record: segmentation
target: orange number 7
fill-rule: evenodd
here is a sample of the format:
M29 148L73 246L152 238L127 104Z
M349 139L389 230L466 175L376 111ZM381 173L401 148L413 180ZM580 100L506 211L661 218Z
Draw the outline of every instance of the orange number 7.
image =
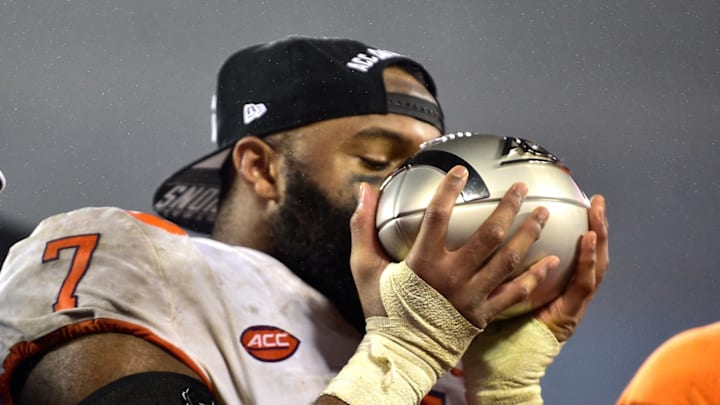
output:
M64 280L58 294L56 301L53 306L53 310L56 311L77 307L77 298L75 295L75 291L79 282L82 278L87 270L91 261L93 254L101 234L87 234L71 236L50 241L46 245L43 257L43 263L59 259L60 250L72 248L76 249L67 275Z

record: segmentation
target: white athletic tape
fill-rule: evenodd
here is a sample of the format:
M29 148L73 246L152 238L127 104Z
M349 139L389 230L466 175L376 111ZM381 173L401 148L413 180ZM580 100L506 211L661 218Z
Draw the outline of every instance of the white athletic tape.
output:
M540 380L544 375L546 369L560 352L562 345L545 325L530 315L526 315L515 319L493 322L486 328L485 332L474 340L463 357L463 365L468 404L542 404Z
M384 271L380 280L381 298L388 317L368 317L365 337L349 362L333 380L324 393L338 398L349 404L416 404L426 395L440 376L450 368L456 365L472 340L481 331L468 321L439 293L417 276L405 263L391 263Z

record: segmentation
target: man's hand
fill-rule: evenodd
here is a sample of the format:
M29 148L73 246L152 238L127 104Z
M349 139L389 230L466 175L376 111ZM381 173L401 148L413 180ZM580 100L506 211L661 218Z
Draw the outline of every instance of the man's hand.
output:
M455 202L467 179L467 170L459 165L450 171L440 184L434 197L427 208L417 238L405 260L406 264L421 278L445 297L461 314L478 328L483 329L499 314L511 306L526 299L548 272L558 264L557 257L548 257L535 264L527 272L511 281L505 281L515 270L532 244L537 240L548 217L548 211L544 208L536 209L507 243L500 247L527 194L527 187L522 183L515 184L505 195L496 209L463 246L451 252L445 246L448 223ZM376 191L363 183L360 192L358 207L351 220L353 246L351 260L351 266L366 317L386 315L379 294L379 279L384 269L390 262L379 243L375 227Z
M563 294L532 314L493 323L486 332L475 338L463 358L468 404L490 403L513 403L542 404L540 381L547 367L559 352L563 342L569 339L576 329L607 270L609 262L608 249L608 226L605 214L605 199L599 195L592 198L589 213L590 230L582 237L579 246L578 259L571 279Z
M582 238L580 244L577 264L573 276L563 294L545 306L536 310L535 317L548 327L559 342L564 342L570 338L583 316L592 298L595 294L605 275L609 264L608 233L608 224L605 212L605 200L600 194L592 197L589 215L590 230Z
M515 184L505 195L496 209L462 247L450 252L445 246L449 220L455 203L466 182L468 173L464 167L456 166L442 180L425 212L417 238L404 261L392 264L380 246L375 225L377 193L365 184L361 185L358 207L351 220L352 245L351 266L367 322L366 333L356 352L326 389L318 403L331 403L341 400L347 403L418 403L442 374L457 364L470 343L495 317L511 306L526 299L558 261L556 257L546 257L514 280L506 281L520 263L530 247L538 238L548 215L546 208L537 208L505 244L505 237L518 212L527 193L527 187L521 183Z

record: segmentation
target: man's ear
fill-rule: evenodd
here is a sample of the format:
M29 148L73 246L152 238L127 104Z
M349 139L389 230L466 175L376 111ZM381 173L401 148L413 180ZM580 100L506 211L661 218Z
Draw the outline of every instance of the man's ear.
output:
M280 196L280 192L278 188L278 180L279 172L278 168L279 160L279 155L265 142L254 136L246 136L237 142L233 148L232 153L232 159L237 175L252 189L258 197L268 200L278 201Z

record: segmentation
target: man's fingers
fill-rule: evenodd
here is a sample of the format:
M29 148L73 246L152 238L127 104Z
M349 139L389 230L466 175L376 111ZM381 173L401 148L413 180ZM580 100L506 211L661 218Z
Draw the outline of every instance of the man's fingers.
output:
M370 203L367 199L368 187L367 183L361 183L358 194L358 204L355 211L351 217L350 224L352 247L352 259L363 257L368 250L369 228L371 224L370 212L374 210L369 207Z
M462 255L474 263L478 266L484 262L491 256L504 240L510 227L513 222L523 203L528 191L527 186L523 183L515 183L507 191L494 211L483 223L462 248Z
M354 269L356 266L365 267L373 265L385 264L389 263L383 249L378 240L375 220L375 216L377 204L377 192L370 186L366 183L361 183L358 195L358 205L351 218L350 223L352 247L351 264Z
M564 294L563 301L564 305L563 312L567 314L581 314L597 288L596 272L597 254L596 256L597 236L594 231L590 231L582 237L580 244L580 251L575 272Z
M423 263L418 263L418 256L427 256L427 252L436 252L440 249L444 249L449 219L455 203L467 180L468 172L464 166L455 166L449 171L440 184L425 211L418 235L406 259L411 268L421 274L424 269Z
M494 255L483 269L474 277L478 282L493 287L502 282L517 275L526 270L519 267L528 251L531 247L539 238L543 227L549 217L549 211L544 207L537 207L524 221L507 243Z
M538 319L548 326L560 343L566 341L574 332L604 277L609 264L608 241L608 225L605 213L605 199L600 195L592 196L588 217L590 230L581 237L576 266L569 284L561 296L535 313Z
M589 215L590 229L596 233L597 238L596 245L597 264L596 267L596 282L598 286L601 283L609 266L609 246L608 241L609 227L606 215L606 203L603 195L594 195L591 200L591 206Z
M377 194L374 189L365 183L361 183L358 195L358 205L350 221L352 248L350 261L353 277L360 296L361 303L366 317L384 315L384 309L381 302L379 292L379 281L380 275L389 262L376 236L375 219L377 200Z
M547 274L557 268L559 264L559 258L555 256L549 256L542 259L533 265L525 272L513 280L504 283L499 286L492 292L488 298L488 306L491 310L493 318L512 306L526 300L530 295L542 282L546 278Z

